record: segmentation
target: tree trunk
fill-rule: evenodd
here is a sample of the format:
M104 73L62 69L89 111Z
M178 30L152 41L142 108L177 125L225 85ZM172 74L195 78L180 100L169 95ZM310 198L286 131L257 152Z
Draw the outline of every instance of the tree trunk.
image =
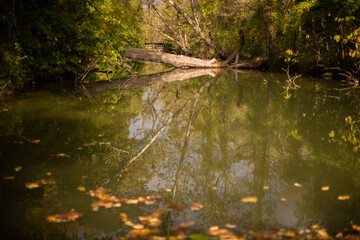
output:
M126 57L131 59L157 62L161 63L170 64L178 68L190 67L199 68L213 68L226 67L227 65L214 59L210 60L205 60L181 55L177 55L165 53L148 51L149 50L127 47L126 48Z
M226 62L218 61L215 59L207 60L191 57L166 53L149 51L150 50L127 47L125 49L126 53L126 57L132 59L137 60L150 61L168 64L172 65L177 68L224 68L228 67L235 68L243 68L247 69L252 68L258 68L263 66L266 64L266 60L258 60L250 62L243 62L236 64L230 65Z

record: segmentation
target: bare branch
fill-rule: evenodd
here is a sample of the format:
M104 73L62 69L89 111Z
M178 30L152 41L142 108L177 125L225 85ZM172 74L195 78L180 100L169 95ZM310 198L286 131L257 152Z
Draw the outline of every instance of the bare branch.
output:
M197 34L206 42L206 44L212 48L214 48L214 44L209 37L206 36L199 26L195 24L193 20L189 17L187 13L183 11L181 7L173 0L168 0L169 3L181 14L192 27Z

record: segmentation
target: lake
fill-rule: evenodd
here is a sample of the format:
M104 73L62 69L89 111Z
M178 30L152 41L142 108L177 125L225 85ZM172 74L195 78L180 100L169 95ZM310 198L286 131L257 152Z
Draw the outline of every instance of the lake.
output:
M286 90L286 75L251 71L227 71L219 72L186 70L175 74L145 76L116 81L81 85L44 83L35 91L19 94L12 99L0 103L0 166L1 239L116 239L138 231L139 236L176 236L180 234L196 239L208 236L218 228L237 233L250 230L256 232L272 229L288 234L325 234L352 233L352 225L360 224L360 155L359 90L339 90L342 84L330 81L303 77L295 82L300 88Z

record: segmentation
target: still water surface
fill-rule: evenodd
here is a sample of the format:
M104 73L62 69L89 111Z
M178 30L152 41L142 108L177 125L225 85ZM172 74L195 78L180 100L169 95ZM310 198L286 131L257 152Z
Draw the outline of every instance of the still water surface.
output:
M351 132L351 124L344 119L350 115L354 121L359 119L359 103L357 93L334 90L339 85L321 80L303 78L297 82L301 88L290 91L290 99L283 97L286 75L254 72L222 72L213 77L205 76L180 81L156 82L149 86L139 83L131 86L131 81L111 83L112 89L94 84L86 89L48 85L34 92L24 94L0 105L0 169L1 239L20 237L27 239L99 239L104 238L115 239L126 234L132 228L123 224L119 213L126 213L134 223L139 223L138 217L148 215L155 210L173 204L174 210L170 211L163 217L159 235L168 235L170 227L186 221L197 222L191 228L193 232L203 232L211 226L235 225L236 230L249 229L256 231L276 227L291 229L304 229L316 224L333 234L350 227L350 221L360 224L360 154L354 149L358 144L358 123L352 124L356 132ZM91 205L94 200L87 192L100 187L111 189L114 196L132 199L149 196L160 196L163 200L152 205L123 203L121 207L93 211ZM84 214L78 220L67 223L50 223L45 220L47 216L72 210ZM41 179L51 183L32 189L25 188L26 183L36 182ZM191 211L188 206L193 202L201 203L204 207L197 211ZM257 202L248 204L240 201L246 197L256 197ZM339 200L337 196L345 196L346 200ZM77 187L84 187L86 191L79 191Z

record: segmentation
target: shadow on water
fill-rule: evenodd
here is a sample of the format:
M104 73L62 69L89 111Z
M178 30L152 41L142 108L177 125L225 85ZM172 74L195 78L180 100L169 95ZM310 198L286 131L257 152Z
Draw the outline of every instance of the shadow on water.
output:
M350 227L350 221L360 224L359 199L359 153L353 149L359 142L347 136L358 137L359 100L357 96L340 96L341 92L334 90L335 83L303 78L300 83L301 88L291 92L290 100L284 98L285 75L254 72L215 72L209 68L198 71L189 69L122 80L84 85L87 92L85 97L81 89L50 90L44 89L23 95L15 100L1 104L0 119L1 193L1 219L2 239L21 237L28 239L86 239L117 238L126 235L133 227L124 224L124 212L133 223L140 224L138 216L147 216L157 209L168 209L157 229L162 236L174 235L173 226L185 222L194 221L195 225L189 228L191 233L203 233L211 226L234 226L236 230L249 229L257 231L277 227L300 230L318 225L333 235ZM120 208L111 207L93 211L91 205L95 199L85 192L100 188L112 189L111 195L131 199L150 196L160 196L162 200L151 204L126 204L125 199ZM83 214L78 220L67 223L48 223L46 216L68 211L72 209ZM28 190L24 185L41 179L55 183ZM202 204L203 208L196 211L189 208L193 202ZM353 115L353 130L345 119ZM244 202L248 196L257 201ZM339 200L338 196L346 196L346 200ZM329 191L321 191L325 187L329 187Z

